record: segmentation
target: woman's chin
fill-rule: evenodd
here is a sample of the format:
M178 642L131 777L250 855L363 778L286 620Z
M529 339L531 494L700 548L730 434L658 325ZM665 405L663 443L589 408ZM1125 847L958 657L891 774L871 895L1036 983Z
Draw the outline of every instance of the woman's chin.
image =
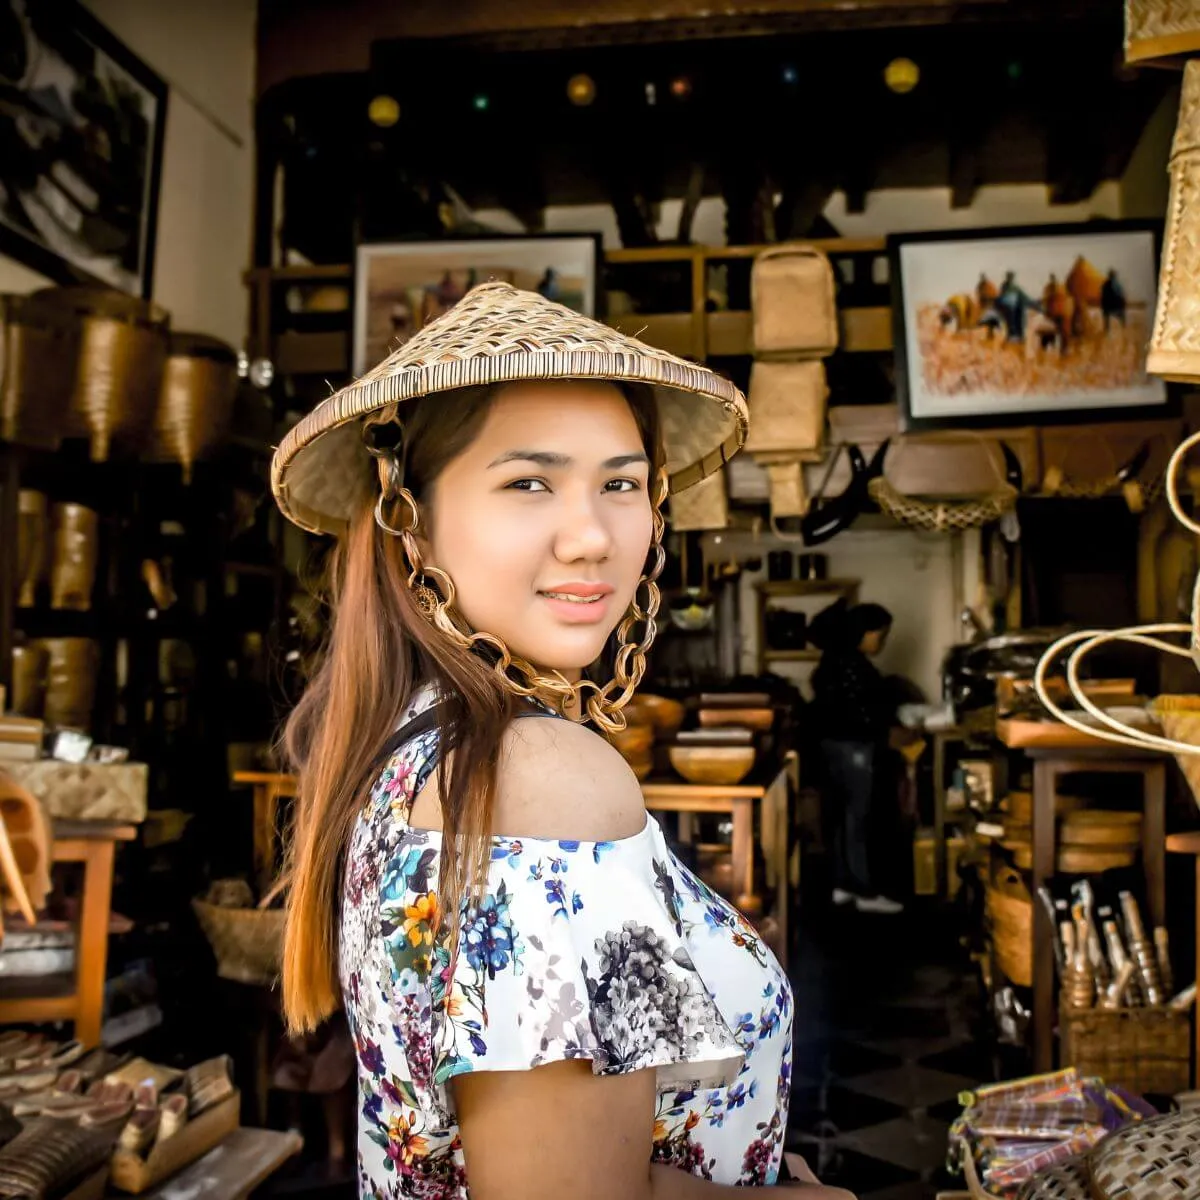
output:
M557 671L571 679L578 679L583 671L597 660L603 651L607 637L597 637L593 632L591 636L559 636L540 639L534 644L529 645L528 652L524 652L512 643L507 643L513 653L525 658L543 672Z

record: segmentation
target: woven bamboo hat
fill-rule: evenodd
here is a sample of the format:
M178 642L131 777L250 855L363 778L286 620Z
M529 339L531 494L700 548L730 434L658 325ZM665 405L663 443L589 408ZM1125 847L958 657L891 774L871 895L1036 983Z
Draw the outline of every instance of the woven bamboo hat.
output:
M655 388L671 492L680 492L714 472L744 444L748 420L745 400L735 385L706 368L651 347L539 295L498 281L480 285L357 381L320 403L283 438L272 461L272 489L284 516L312 532L341 533L355 509L374 497L378 474L361 438L362 419L392 404L460 388L524 380L580 379L651 384Z

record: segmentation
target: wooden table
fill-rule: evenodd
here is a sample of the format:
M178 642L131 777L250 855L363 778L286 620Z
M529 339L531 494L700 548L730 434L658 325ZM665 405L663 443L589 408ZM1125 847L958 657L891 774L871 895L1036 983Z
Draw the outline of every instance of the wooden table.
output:
M175 1175L143 1194L144 1200L242 1200L303 1147L303 1141L299 1134L254 1128L240 1128L234 1131L217 1146ZM124 1194L112 1192L114 1198Z
M790 903L788 773L786 765L764 784L702 785L676 781L646 781L641 786L647 810L653 812L673 812L688 816L698 814L729 814L732 818L732 902L740 905L745 899L756 895L754 873L754 805L762 805L775 788L783 793L772 814L763 813L764 856L770 877L766 882L775 887L775 914L779 924L780 957L785 967Z
M1166 841L1167 852L1195 855L1196 867L1196 891L1195 895L1196 917L1196 952L1197 974L1200 975L1200 830L1170 835ZM1200 1087L1200 993L1198 993L1196 1003L1196 1036L1193 1067L1192 1087Z
M1156 752L1141 753L1126 747L1100 745L1068 748L1032 746L1023 749L1033 762L1032 863L1031 893L1034 898L1033 973L1034 1070L1037 1074L1052 1070L1054 1061L1055 979L1053 940L1058 934L1038 898L1038 890L1055 874L1057 861L1056 800L1059 778L1065 774L1082 772L1139 774L1143 782L1142 861L1150 927L1165 924L1165 839L1166 757Z
M101 1035L115 846L117 842L135 840L137 832L135 826L90 822L55 821L51 860L55 863L83 863L83 885L76 939L76 969L73 987L65 993L54 995L24 994L26 987L36 987L39 981L8 981L0 985L0 1024L70 1020L74 1022L74 1036L90 1048L99 1044Z
M296 791L296 778L290 774L250 771L240 771L233 774L233 783L253 785L253 856L256 887L259 897L265 896L275 882L277 867L277 825L279 800L294 798Z

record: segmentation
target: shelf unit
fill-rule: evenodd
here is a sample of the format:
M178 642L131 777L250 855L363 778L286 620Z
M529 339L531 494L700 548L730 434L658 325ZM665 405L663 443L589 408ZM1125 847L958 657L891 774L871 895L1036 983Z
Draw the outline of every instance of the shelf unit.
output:
M352 267L347 264L253 268L243 276L251 294L253 353L270 358L282 375L345 377L350 374L350 294ZM607 323L656 347L695 360L752 355L753 318L741 295L730 296L739 307L709 312L710 267L742 265L744 271L757 255L772 247L764 245L724 246L683 245L611 250L604 254L604 267L618 270L679 268L690 290L690 306L669 312L633 312L610 316ZM879 302L882 286L861 282L845 286L839 298L840 350L851 353L891 351L893 344L891 307ZM287 328L289 316L283 294L290 287L345 286L348 308L342 313L331 313L322 328ZM802 242L829 255L837 270L842 261L854 264L845 274L858 282L874 279L874 261L887 253L883 238L833 238Z
M820 651L812 648L778 649L770 647L767 640L767 611L777 601L817 597L844 598L851 604L857 601L860 581L856 579L825 579L821 580L799 580L765 581L756 584L756 618L758 661L758 673L764 674L770 662L803 663L816 663L821 657Z

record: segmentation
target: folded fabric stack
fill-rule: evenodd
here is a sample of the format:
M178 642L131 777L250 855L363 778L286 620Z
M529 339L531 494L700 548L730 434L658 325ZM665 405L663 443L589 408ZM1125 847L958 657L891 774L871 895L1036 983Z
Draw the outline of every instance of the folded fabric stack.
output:
M964 1111L950 1130L950 1169L963 1170L965 1158L970 1156L985 1187L998 1196L1015 1196L1023 1184L1045 1170L1086 1151L1115 1129L1158 1115L1156 1110L1141 1098L1097 1078L1081 1077L1073 1067L1057 1072L986 1086L960 1096Z

